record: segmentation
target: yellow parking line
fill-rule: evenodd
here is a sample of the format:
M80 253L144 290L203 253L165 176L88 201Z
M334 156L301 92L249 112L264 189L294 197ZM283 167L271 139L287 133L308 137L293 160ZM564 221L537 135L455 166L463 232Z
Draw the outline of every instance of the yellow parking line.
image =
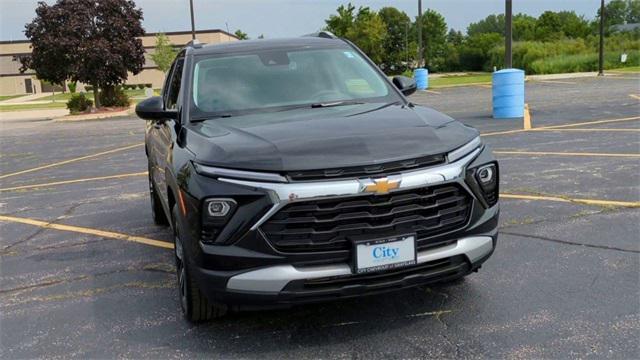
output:
M532 128L531 117L530 112L529 105L525 103L524 107L524 111L523 122L524 122L523 127L524 130L529 130Z
M173 249L173 244L168 242L148 238L121 233L102 230L84 227L52 223L28 218L0 215L0 221L26 224L44 228L93 235L106 238L128 241L168 249Z
M587 125L620 122L633 121L640 120L640 116L634 116L636 117L631 117L614 119L610 119L590 121L577 123L557 125L548 126L544 126L536 128L532 128L528 130L524 129L519 129L502 131L483 133L480 135L485 137L490 136L508 134L519 133L531 131L545 131L551 129L562 129L566 128L577 127Z
M481 133L480 135L484 137L491 136L509 134L520 133L529 131L531 130L519 129L515 129L517 130L513 130L499 131L495 132Z
M0 179L32 172L49 168L63 165L79 161L97 157L118 152L123 151L140 146L144 145L143 143L139 143L131 145L118 148L80 157L66 160L37 167L8 174L2 175L1 174Z
M575 156L598 157L621 157L636 158L640 158L640 154L613 153L584 153L562 152L547 152L525 151L505 151L497 150L492 152L495 154L512 155L520 155L543 156L547 155L558 156Z
M575 128L549 129L539 128L535 130L538 131L562 132L640 132L640 129L626 128Z
M608 123L621 122L629 121L640 120L640 116L635 116L633 117L622 118L614 119L610 119L591 121L577 123L560 125L545 126L538 128L534 128L531 130L553 129L565 128L581 126L585 125L598 124Z
M635 99L640 100L640 95L630 94L629 95L629 96Z
M640 202L615 201L591 199L572 198L556 196L551 195L547 196L530 195L518 194L500 193L500 198L526 200L549 201L571 203L576 203L589 205L608 206L638 208L640 207Z
M92 181L105 180L122 178L131 177L142 176L146 176L148 172L143 172L123 174L98 177L77 179L46 183L40 184L27 185L5 188L0 188L0 192L12 191L25 189L36 188L41 188L53 186L69 184L85 182Z

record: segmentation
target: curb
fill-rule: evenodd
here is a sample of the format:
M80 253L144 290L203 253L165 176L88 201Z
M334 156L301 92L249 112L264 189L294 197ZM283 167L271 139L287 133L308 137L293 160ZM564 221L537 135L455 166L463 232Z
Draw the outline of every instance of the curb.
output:
M127 109L118 111L97 113L93 113L77 115L67 115L60 117L53 118L52 120L58 122L72 122L77 121L98 120L110 118L128 116L132 114L135 108L134 106L131 106Z

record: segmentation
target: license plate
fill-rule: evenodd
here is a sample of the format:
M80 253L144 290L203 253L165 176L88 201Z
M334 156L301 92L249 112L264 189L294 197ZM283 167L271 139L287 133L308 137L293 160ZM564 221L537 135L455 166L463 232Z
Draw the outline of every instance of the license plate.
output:
M391 238L380 239L355 242L355 260L354 269L355 273L365 273L386 270L408 266L416 264L417 260L415 242L415 235L404 235Z

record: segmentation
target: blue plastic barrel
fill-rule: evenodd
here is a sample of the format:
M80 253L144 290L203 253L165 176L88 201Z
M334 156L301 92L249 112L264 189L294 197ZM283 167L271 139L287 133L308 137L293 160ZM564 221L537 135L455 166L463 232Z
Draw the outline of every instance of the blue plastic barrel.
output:
M424 68L418 68L414 70L414 78L416 82L418 90L426 90L428 87L428 70Z
M525 85L525 71L518 69L504 69L493 73L492 79L493 107L493 117L498 119L507 118L515 118L524 116L525 93L524 83Z

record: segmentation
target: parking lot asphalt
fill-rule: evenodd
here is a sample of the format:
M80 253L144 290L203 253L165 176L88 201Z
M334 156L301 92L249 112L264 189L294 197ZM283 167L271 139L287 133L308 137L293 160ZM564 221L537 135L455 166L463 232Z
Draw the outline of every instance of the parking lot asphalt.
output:
M410 97L416 103L433 107L481 130L484 141L494 148L501 165L501 233L496 251L480 271L455 284L419 288L378 296L270 311L233 313L222 319L199 325L191 325L180 316L168 229L153 225L150 213L143 142L145 122L132 118L67 123L44 120L0 120L0 358L91 358L118 357L153 358L207 357L222 358L424 358L428 357L499 358L640 358L640 133L640 75L627 75L615 77L570 79L559 81L527 82L526 91L534 129L523 132L523 120L491 120L491 89L481 85L425 91Z

